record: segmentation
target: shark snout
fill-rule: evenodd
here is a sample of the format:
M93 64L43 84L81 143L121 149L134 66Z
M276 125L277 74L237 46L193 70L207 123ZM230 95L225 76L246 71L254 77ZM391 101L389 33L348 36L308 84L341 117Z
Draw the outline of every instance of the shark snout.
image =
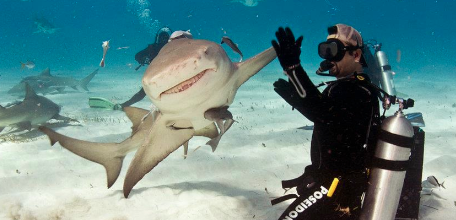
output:
M217 71L217 63L206 55L209 53L207 46L196 51L186 58L182 58L171 63L160 71L154 70L156 71L154 75L150 77L145 76L142 81L144 88L148 90L148 94L152 96L155 99L160 99L160 96L164 94L169 94L178 93L187 90L195 84L208 73Z

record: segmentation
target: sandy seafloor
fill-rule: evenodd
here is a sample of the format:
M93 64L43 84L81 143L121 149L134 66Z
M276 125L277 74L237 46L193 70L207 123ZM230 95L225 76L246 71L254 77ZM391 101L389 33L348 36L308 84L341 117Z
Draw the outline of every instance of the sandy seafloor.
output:
M134 188L128 199L123 196L122 187L127 168L135 153L131 153L124 159L124 166L118 180L111 189L107 189L105 171L102 166L79 157L57 145L51 147L46 136L37 131L4 136L8 129L1 132L0 155L0 219L99 219L104 220L177 219L212 219L216 220L251 219L277 219L287 206L287 202L271 207L270 199L283 195L284 191L281 187L281 180L297 177L310 162L309 152L312 131L296 128L312 124L289 106L272 90L272 81L282 76L280 69L268 67L246 82L239 90L230 110L237 122L223 137L216 151L212 153L209 146L202 146L208 139L196 137L190 141L190 156L184 160L182 147L174 152L142 179ZM446 188L425 189L426 193L421 196L420 219L453 219L456 214L456 172L454 164L456 160L456 123L452 117L456 111L456 88L453 80L442 74L428 74L428 78L419 78L412 75L398 75L395 79L397 89L415 99L415 107L405 112L422 112L426 122L426 139L424 161L423 180L433 174ZM88 107L88 98L95 96L104 97L122 102L139 90L142 74L127 68L103 68L89 85L90 92L75 91L70 88L63 94L53 94L45 96L62 106L61 114L76 119L80 122L67 125L51 125L60 133L80 139L98 142L119 142L129 137L131 124L123 112L92 109ZM36 69L32 72L3 74L0 101L2 105L14 101L14 97L6 94L7 90L20 80L22 76L38 74L40 70ZM51 74L70 75L79 79L92 72L95 68L69 72L53 72L51 66ZM133 106L149 109L151 104L147 98ZM315 83L329 78L317 79L311 76ZM199 146L203 147L193 152Z

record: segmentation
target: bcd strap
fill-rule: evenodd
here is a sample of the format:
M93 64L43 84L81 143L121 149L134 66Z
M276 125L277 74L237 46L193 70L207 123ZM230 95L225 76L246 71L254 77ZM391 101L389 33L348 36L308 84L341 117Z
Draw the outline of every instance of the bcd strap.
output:
M271 200L271 204L274 205L278 204L279 203L283 202L290 199L297 199L299 196L295 194L289 194L281 197L279 197L275 199Z
M394 171L406 171L408 167L409 161L396 161L388 160L376 157L375 156L372 160L372 165L374 168L378 168L383 169Z
M413 137L407 137L391 133L382 129L381 129L379 133L379 139L385 142L401 147L409 148L413 148L414 144L414 140Z

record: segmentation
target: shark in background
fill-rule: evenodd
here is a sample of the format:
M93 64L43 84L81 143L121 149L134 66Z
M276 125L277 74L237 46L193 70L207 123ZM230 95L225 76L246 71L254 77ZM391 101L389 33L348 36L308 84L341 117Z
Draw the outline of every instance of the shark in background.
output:
M60 28L57 28L52 24L45 18L42 15L41 17L35 16L34 21L34 26L36 30L32 33L36 34L38 33L49 34L54 34Z
M89 91L87 86L88 84L98 72L98 68L93 72L81 80L78 80L71 77L64 77L54 76L50 74L50 69L46 68L41 74L33 76L29 76L22 79L20 83L11 88L8 92L8 94L17 95L23 95L26 93L24 84L27 83L36 93L45 94L53 92L63 92L66 87L70 87L77 91L79 87L85 90L85 91Z
M254 7L258 5L258 3L262 0L233 0L230 2L235 3L240 3L244 5L245 6L250 7Z
M30 130L38 125L42 125L51 119L62 120L66 122L73 121L73 119L63 116L59 114L61 109L59 105L56 104L50 100L42 96L37 95L31 87L26 83L24 85L26 93L24 100L20 102L17 102L7 107L0 106L0 132L6 127L16 127L21 130Z
M170 154L182 146L187 153L189 141L193 136L202 136L210 138L209 145L215 150L223 134L230 128L234 121L232 115L228 109L232 103L239 87L276 57L276 53L272 47L243 62L232 63L226 53L220 45L211 41L187 39L183 38L174 40L165 45L147 69L142 80L143 87L146 93L158 110L152 111L130 107L123 109L132 122L132 135L121 143L96 143L75 139L58 133L46 127L40 127L41 131L48 135L52 146L58 142L62 146L72 152L86 159L102 165L106 168L108 189L114 184L120 173L123 161L128 152L138 149L128 169L123 186L124 197L128 197L132 189L141 179Z

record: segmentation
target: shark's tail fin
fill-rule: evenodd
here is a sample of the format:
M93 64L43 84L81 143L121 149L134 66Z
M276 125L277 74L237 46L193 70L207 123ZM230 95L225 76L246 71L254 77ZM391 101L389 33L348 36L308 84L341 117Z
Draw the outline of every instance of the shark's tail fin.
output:
M89 91L87 87L88 84L97 73L98 71L98 69L95 70L95 71L81 80L79 86L84 89L84 90Z
M123 149L122 143L97 143L79 140L65 136L54 131L44 126L40 126L39 130L46 134L49 138L52 146L53 145L58 142L65 148L74 153L84 158L102 165L105 167L107 175L108 189L114 184L118 177L120 173L122 167L122 163L125 156L127 152L118 149Z

